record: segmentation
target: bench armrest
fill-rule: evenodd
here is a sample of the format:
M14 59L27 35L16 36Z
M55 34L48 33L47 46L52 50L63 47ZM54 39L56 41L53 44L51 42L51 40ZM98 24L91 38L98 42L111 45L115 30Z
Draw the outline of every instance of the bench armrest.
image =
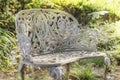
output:
M23 59L30 59L31 45L31 43L29 39L25 34L19 33L18 36L18 46L20 50L22 53Z

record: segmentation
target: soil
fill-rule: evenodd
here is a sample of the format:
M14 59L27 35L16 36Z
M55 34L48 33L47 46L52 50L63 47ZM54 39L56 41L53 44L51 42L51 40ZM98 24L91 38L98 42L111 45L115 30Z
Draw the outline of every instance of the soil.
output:
M109 80L120 80L120 66L116 67L117 68L113 71L108 73L107 78ZM16 76L20 75L17 73L4 73L4 75L1 71L0 73L0 80L17 80L16 77ZM105 80L103 79L104 75L103 77L104 73L104 69L100 68L102 69L97 69L99 68L95 69L94 68L94 73L96 77L96 79L94 80ZM68 79L71 80L76 80L74 78L70 78L72 79ZM37 71L36 75L38 73ZM35 79L38 80L40 79ZM50 80L51 80L51 79L50 78Z
M117 66L115 70L111 72L109 72L107 76L107 80L120 80L120 66ZM104 75L104 69L97 69L95 70L95 74L98 78L95 79L97 80L104 80L104 77L103 79ZM103 75L103 76L102 76L102 75Z

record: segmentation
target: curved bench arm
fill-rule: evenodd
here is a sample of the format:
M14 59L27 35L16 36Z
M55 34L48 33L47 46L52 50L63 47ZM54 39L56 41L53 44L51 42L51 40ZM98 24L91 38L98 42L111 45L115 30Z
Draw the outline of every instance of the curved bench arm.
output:
M20 50L22 53L23 59L29 60L30 58L31 47L31 43L27 36L25 34L19 33L18 36L18 46Z

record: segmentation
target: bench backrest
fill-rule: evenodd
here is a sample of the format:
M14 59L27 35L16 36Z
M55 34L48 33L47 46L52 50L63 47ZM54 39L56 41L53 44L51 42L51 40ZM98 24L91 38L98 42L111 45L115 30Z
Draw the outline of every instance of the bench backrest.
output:
M86 45L79 41L81 40L80 36L86 36L84 35L80 35L80 34L85 32L79 30L82 30L79 28L81 28L77 20L71 15L63 11L56 10L50 9L32 9L30 10L23 10L19 12L16 16L16 20L15 18L16 24L16 29L18 36L18 40L20 44L23 41L20 41L19 37L22 38L18 35L25 35L24 38L29 38L25 41L23 42L28 42L31 50L30 52L35 53L45 53L56 52L68 50L82 50L82 46ZM23 45L24 47L24 44ZM88 47L89 49L89 46Z

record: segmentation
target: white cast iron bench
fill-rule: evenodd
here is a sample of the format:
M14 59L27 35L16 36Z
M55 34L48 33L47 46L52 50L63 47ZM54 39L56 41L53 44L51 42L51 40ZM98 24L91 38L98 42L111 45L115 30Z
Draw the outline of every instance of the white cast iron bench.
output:
M101 52L97 52L96 47L97 42L97 38L94 31L90 29L88 30L82 29L82 28L76 19L71 15L63 11L51 9L29 9L27 10L23 10L17 13L15 20L16 29L18 40L18 45L22 54L22 60L19 65L19 68L21 75L22 80L24 80L24 69L25 65L35 66L42 67L48 67L49 69L49 74L56 80L61 80L62 78L62 74L63 74L61 66L66 65L67 73L67 79L65 80L68 80L69 76L69 73L70 69L69 70L70 63L77 61L81 59L94 58L99 57L103 57L106 67L106 69L108 68L110 64L110 61L106 54ZM107 70L106 70L105 71L105 78L106 80L106 76Z

